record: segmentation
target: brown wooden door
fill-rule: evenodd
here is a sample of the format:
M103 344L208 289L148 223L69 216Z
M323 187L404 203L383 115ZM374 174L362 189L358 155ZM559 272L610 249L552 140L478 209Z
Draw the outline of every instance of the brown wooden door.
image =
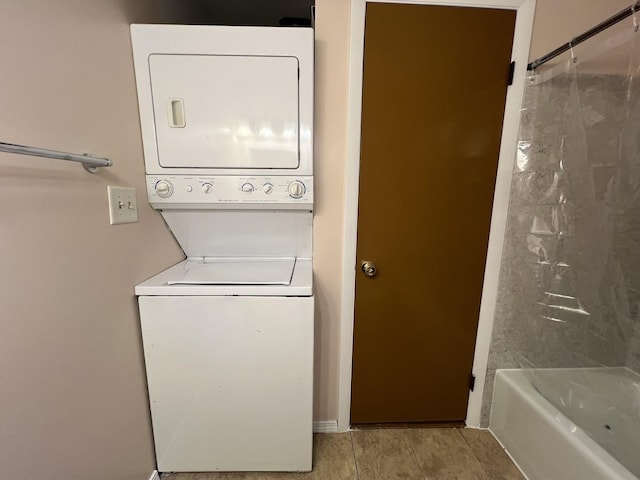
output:
M465 419L479 312L516 12L509 10L397 4L368 3L366 13L356 288L351 423L420 422L457 422ZM374 261L378 273L369 278L360 270L362 260Z

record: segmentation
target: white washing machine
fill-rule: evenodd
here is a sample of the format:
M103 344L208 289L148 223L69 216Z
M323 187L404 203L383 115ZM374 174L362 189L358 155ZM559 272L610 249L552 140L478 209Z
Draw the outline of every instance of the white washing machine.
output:
M312 428L314 302L312 280L313 142L313 30L306 28L132 25L131 29L141 121L149 203L161 212L187 259L137 286L158 471L308 471L312 467Z

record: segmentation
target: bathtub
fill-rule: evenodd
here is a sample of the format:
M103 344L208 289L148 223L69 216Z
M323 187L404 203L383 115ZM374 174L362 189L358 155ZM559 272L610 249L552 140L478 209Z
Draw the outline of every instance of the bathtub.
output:
M640 376L625 368L608 368L511 370L499 370L496 374L490 422L491 431L529 480L637 480L640 476Z

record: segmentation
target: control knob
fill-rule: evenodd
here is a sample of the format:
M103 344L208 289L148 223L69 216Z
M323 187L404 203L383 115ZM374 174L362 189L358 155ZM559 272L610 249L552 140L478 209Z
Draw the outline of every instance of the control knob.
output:
M211 193L213 189L213 185L212 184L207 182L202 184L202 188L205 194L209 194Z
M288 192L290 196L295 199L301 198L306 192L306 188L304 184L300 181L297 180L290 183L288 187Z
M271 194L273 191L273 185L270 183L265 183L263 186L263 190L265 194Z
M161 198L166 198L170 197L173 193L173 185L167 180L159 180L155 185L155 190L158 196L163 197Z
M241 187L241 191L245 193L251 193L254 191L254 187L252 184L247 182L248 183L244 183Z

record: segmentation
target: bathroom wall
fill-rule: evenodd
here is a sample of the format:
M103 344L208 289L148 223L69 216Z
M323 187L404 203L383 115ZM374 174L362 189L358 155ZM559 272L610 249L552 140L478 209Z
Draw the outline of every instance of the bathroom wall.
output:
M0 336L0 477L10 479L93 479L146 480L155 467L138 318L133 285L184 258L159 215L151 210L145 200L142 152L129 35L129 22L156 19L154 2L114 0L6 0L0 3L0 125L0 140L79 153L88 152L113 159L114 166L89 175L79 164L0 153ZM139 205L139 223L110 226L107 204L107 185L136 186Z
M518 152L514 172L505 247L502 261L499 291L483 408L483 424L488 421L494 373L497 368L574 367L637 365L640 341L639 328L640 277L634 268L640 258L640 225L637 221L640 205L640 191L636 185L638 180L637 137L632 126L637 123L640 89L626 73L637 68L637 51L631 42L617 48L598 50L606 42L611 43L624 29L631 34L632 24L630 19L625 24L574 49L577 61L574 65L568 54L558 59L555 73L542 67L528 85L523 109Z
M549 52L583 32L622 10L634 4L634 0L536 0L536 7L533 33L530 51L530 60L535 59Z
M314 275L316 302L316 370L315 419L335 421L337 416L339 344L342 280L342 254L344 187L346 156L346 129L350 9L349 2L342 0L316 0L316 76L315 173L314 254Z
M0 53L3 71L0 81L2 141L110 157L116 164L92 176L76 164L0 153L0 242L3 277L0 282L3 313L0 319L0 379L4 386L0 401L0 441L0 467L7 478L93 478L144 479L155 468L138 320L133 285L182 259L182 253L157 213L145 203L143 163L128 26L136 22L175 22L171 10L153 1L11 0L0 5L0 40L5 47ZM316 37L316 176L318 185L315 229L317 315L315 420L336 420L338 341L341 282L341 245L347 80L349 3L339 0L319 1ZM112 227L108 224L106 185L138 187L139 223Z

